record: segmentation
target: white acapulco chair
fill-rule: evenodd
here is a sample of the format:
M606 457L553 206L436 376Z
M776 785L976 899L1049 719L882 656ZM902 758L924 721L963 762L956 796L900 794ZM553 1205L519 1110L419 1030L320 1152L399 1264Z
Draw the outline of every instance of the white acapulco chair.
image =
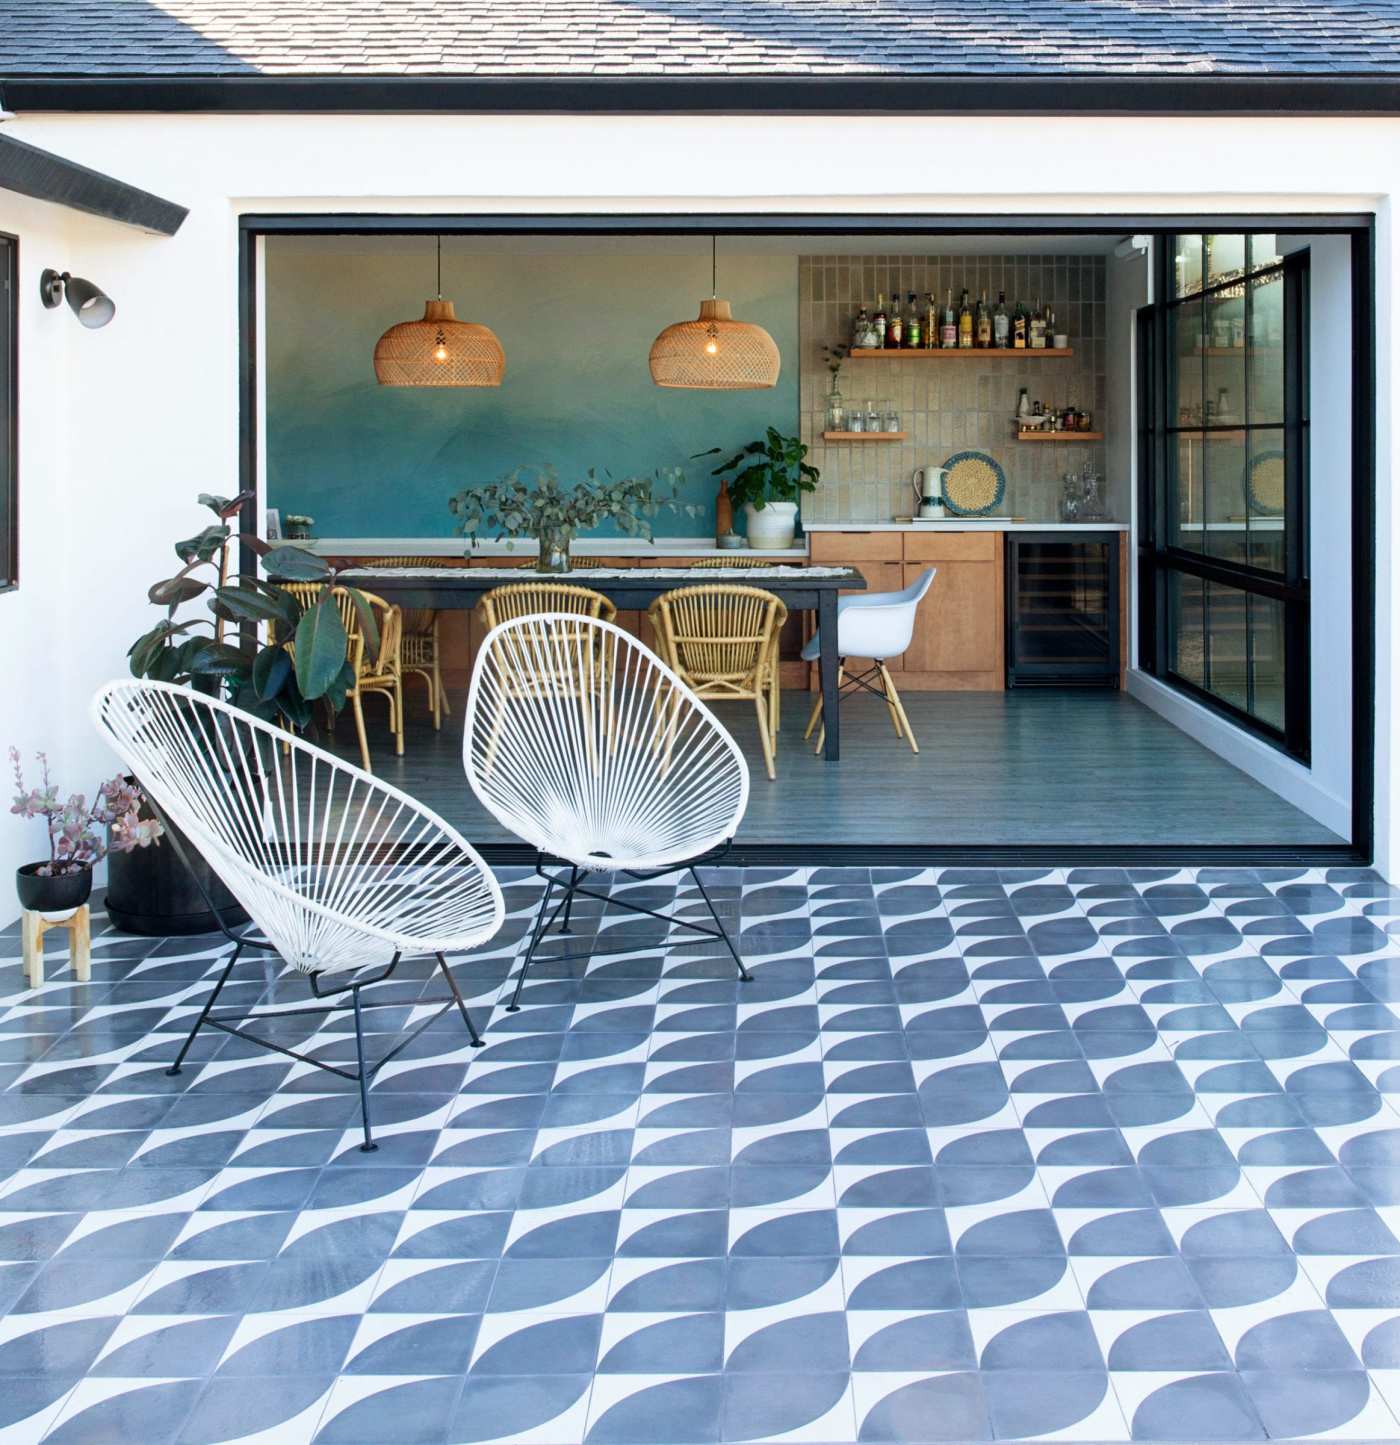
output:
M610 622L575 615L537 614L504 622L486 635L479 653L468 696L463 748L465 774L476 797L498 821L537 850L536 871L547 883L509 1009L515 1011L535 953L555 922L568 934L573 898L587 896L724 941L742 980L751 978L697 872L698 863L714 861L726 852L748 804L749 772L741 750L710 710L655 653ZM585 886L581 879L597 873L645 880L689 870L716 926L712 928L663 914ZM551 963L597 955L550 954Z
M97 729L136 776L158 816L179 828L247 911L262 937L222 928L233 946L223 971L168 1073L177 1075L199 1030L207 1025L267 1047L359 1084L365 1151L373 1150L368 1087L379 1070L450 1009L458 1009L474 1046L482 1043L444 955L476 947L496 934L504 917L503 897L492 873L463 838L435 814L394 787L298 738L189 687L128 678L108 683L95 694L89 710ZM317 1000L348 994L354 1017L357 1066L354 1072L248 1032L241 1026L256 1019L276 1021L336 1013L347 1003L234 1015L213 1013L218 996L246 948L274 952L305 974ZM433 955L451 994L414 1003L442 1005L377 1062L365 1066L363 1009L402 1006L402 1000L361 1004L361 988L390 978L403 957ZM323 987L320 980L346 974L346 981Z
M908 587L896 592L848 594L839 598L837 608L837 650L840 661L837 701L861 688L886 702L897 739L904 736L914 753L920 752L913 731L886 664L889 659L902 655L910 646L917 609L935 579L936 568L928 568ZM825 723L822 717L822 698L818 693L803 737L808 739L820 722L816 753L821 753L825 739ZM873 665L860 675L847 676L845 666L846 657L869 658ZM820 634L815 632L800 654L804 661L816 662L820 655Z

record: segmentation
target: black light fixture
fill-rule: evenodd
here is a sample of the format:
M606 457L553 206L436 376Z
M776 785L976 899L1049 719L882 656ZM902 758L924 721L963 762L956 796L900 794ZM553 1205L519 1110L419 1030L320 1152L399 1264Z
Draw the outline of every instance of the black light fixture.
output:
M88 329L99 329L111 321L115 313L115 304L101 289L85 279L51 269L45 269L41 276L40 286L42 302L47 309L55 308L65 300L81 324Z

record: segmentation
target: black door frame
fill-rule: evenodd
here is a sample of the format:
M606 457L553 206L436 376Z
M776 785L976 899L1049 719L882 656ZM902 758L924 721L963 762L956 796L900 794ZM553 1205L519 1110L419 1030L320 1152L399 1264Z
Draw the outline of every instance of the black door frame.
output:
M1152 234L1270 230L1278 234L1345 234L1351 238L1353 371L1352 396L1352 673L1353 677L1352 838L1349 844L1300 847L1284 845L812 845L739 845L731 855L736 863L871 866L924 866L952 863L991 867L1100 866L1344 866L1370 863L1374 855L1375 723L1375 494L1376 482L1375 213L1093 213L1058 215L948 215L921 213L884 216L796 213L545 214L247 213L238 218L239 488L253 491L257 473L257 239L269 235L530 235L925 235ZM530 852L522 845L497 845L481 850L492 862L524 861ZM242 514L243 530L255 532L259 523L254 502Z

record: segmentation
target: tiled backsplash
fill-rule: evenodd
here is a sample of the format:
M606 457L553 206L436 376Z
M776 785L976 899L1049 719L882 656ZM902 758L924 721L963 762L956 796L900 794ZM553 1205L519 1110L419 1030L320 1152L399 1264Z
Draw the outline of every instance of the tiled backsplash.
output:
M990 453L1001 465L1008 481L1003 513L1032 520L1057 520L1063 473L1089 465L1103 473L1103 443L1021 443L1016 440L1013 418L1021 386L1048 405L1075 406L1093 412L1094 430L1105 430L1105 264L1102 256L814 256L799 257L800 429L812 462L823 474L817 491L803 499L803 515L814 521L886 521L912 511L912 471L924 465L940 466L953 453L972 448ZM1010 310L1019 298L1029 308L1038 299L1055 312L1056 329L1067 333L1074 356L1057 361L989 358L925 361L847 360L838 381L846 405L887 398L900 414L906 442L827 444L821 440L830 381L822 346L849 341L852 319L863 303L873 310L877 294L942 298L951 286L956 302L964 286L974 299L985 291L990 305L1003 290Z

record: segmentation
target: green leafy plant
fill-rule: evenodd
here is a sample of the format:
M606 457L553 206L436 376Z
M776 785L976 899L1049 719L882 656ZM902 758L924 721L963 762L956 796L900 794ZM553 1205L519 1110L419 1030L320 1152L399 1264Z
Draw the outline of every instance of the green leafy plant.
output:
M651 517L663 507L693 513L699 509L677 504L683 474L678 470L658 471L654 477L627 477L618 479L590 468L572 485L562 485L552 466L539 469L521 467L483 486L466 488L449 499L448 508L458 520L458 530L475 544L481 532L495 533L495 540L529 537L540 539L542 553L548 543L562 537L566 546L571 535L612 519L624 534L651 540Z
M275 546L250 535L235 537L229 524L252 494L243 493L231 499L201 493L198 501L215 514L216 522L174 545L183 567L176 574L150 586L148 600L166 610L164 618L134 642L128 654L133 675L189 685L207 693L224 696L237 707L266 720L284 719L298 728L311 723L314 703L321 700L338 712L355 678L347 657L347 633L334 597L335 572L324 560L296 546ZM370 654L379 648L379 634L372 608L362 594L349 588ZM230 575L230 551L235 539L258 555L264 575ZM305 607L280 582L318 583L314 599ZM210 615L180 615L182 607L203 600Z
M823 345L822 350L826 367L833 378L833 388L836 384L836 380L851 350L850 344L841 343L834 345Z
M751 442L736 455L713 470L712 476L734 473L727 486L735 507L750 503L758 511L770 502L798 502L802 493L814 491L821 477L818 469L804 462L809 448L797 438L784 436L771 426L767 429L765 438ZM705 456L716 454L722 449L714 448L698 455Z

